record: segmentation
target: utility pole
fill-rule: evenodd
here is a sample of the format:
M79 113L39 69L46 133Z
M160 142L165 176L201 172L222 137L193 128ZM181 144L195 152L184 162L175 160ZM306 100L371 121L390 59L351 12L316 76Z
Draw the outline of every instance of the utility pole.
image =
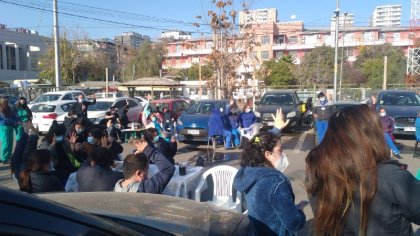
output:
M346 11L344 14L343 28L342 35L342 48L341 55L340 70L339 87L339 100L341 100L342 92L341 87L342 89L342 84L343 70L344 52L345 39L346 17L348 13Z
M384 72L383 76L384 76L383 80L383 84L382 89L385 90L387 89L387 56L385 56L384 59Z
M53 0L53 11L54 31L54 36L55 56L55 76L56 88L58 88L58 89L62 86L61 73L60 51L59 35L58 22L57 4L57 0Z
M108 73L108 69L107 67L105 71L106 73L106 92L105 97L108 98L109 90L109 85L108 80L109 82Z
M199 54L199 98L201 101L202 97L202 74L201 61L201 57Z
M334 11L336 19L335 20L335 48L334 67L334 92L333 96L334 102L337 102L337 81L338 63L338 37L339 19L339 0L337 0L336 3L336 10Z

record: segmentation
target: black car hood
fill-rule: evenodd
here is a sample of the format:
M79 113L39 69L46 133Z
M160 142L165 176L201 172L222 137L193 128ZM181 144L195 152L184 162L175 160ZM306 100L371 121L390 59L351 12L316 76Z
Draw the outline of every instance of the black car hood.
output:
M387 110L386 111L387 115L391 117L415 117L417 116L417 112L420 111L420 106L380 106L383 107Z
M275 114L277 109L282 108L282 112L285 114L289 113L290 112L294 109L294 106L288 105L281 105L283 106L275 105L261 105L256 108L256 111L262 114L265 113L271 113Z

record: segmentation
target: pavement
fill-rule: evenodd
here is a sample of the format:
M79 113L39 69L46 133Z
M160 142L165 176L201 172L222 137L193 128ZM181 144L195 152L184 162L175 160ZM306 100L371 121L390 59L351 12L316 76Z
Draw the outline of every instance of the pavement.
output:
M306 128L302 128L293 133L286 133L282 135L282 147L288 157L290 164L284 173L288 176L291 182L295 196L295 202L298 203L301 201L308 200L304 182L305 178L305 158L310 150L314 147L315 140L312 131ZM198 157L203 157L206 162L206 166L218 165L224 163L232 166L239 167L242 149L226 150L222 147L218 147L214 152L211 147L207 149L207 143L191 144L186 144L180 143L178 146L178 152L174 159L176 163L187 162L194 166ZM413 158L414 146L414 137L397 137L397 142L403 158L400 162L408 165L408 171L415 175L420 167L420 159ZM10 173L9 166L0 166L0 186L3 186L14 189L18 189L17 182L12 179ZM313 212L309 206L303 209L309 223L313 218ZM133 148L128 144L123 144L124 150L123 156L132 152ZM306 224L305 229L300 232L299 235L308 235L308 229L310 224ZM416 235L420 235L420 230L417 225L413 225Z

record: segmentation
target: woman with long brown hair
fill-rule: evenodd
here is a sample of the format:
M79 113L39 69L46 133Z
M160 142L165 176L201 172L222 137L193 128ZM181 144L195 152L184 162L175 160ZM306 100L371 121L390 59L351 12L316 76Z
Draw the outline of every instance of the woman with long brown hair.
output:
M390 159L390 151L385 142L384 136L378 116L365 105L355 107L348 107L334 114L329 120L328 129L323 141L319 146L310 151L306 159L307 167L307 188L314 213L314 235L411 235L413 231L410 222L420 224L420 183L406 170L406 166Z
M64 188L57 176L51 171L52 161L51 156L49 150L45 149L38 149L30 154L27 162L27 166L25 170L21 172L19 180L19 184L20 190L26 192L30 193L49 192L64 191Z
M7 97L0 97L0 129L1 151L1 159L0 164L7 164L10 162L10 158L12 154L13 144L13 133L14 129L18 122L17 118L13 111L11 110L9 105L9 101Z

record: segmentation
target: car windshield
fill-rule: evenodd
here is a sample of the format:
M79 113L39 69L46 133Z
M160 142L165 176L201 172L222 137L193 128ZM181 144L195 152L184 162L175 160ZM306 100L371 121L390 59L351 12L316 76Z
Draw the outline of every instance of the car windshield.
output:
M61 94L44 94L40 96L33 101L34 102L38 103L41 102L46 102L57 101L61 96Z
M106 111L112 106L112 102L104 101L97 101L96 104L88 106L88 111Z
M262 98L261 103L263 105L294 105L293 98L291 94L270 94L266 95Z
M391 106L419 106L420 104L420 97L417 95L413 93L401 94L403 93L388 93L380 95L379 103L380 105Z
M213 101L211 102L198 102L194 104L188 109L186 113L189 114L210 114L213 109L216 108L224 107L226 103Z
M32 112L54 112L56 106L52 105L40 104L36 105L34 105L31 109Z

